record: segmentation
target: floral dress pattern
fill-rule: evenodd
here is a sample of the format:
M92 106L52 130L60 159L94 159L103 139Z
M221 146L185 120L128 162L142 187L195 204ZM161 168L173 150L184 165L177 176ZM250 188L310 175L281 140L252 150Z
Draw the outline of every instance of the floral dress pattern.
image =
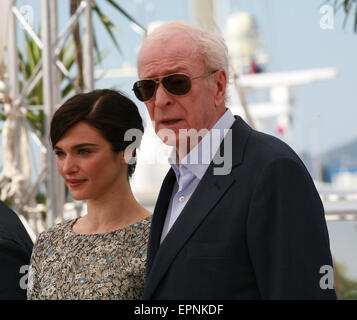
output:
M32 254L29 274L27 294L28 299L55 300L71 299L78 300L140 299L143 291L145 276L146 251L152 215L143 220L122 229L102 234L91 234L85 235L73 233L72 226L77 219L71 220L57 225L40 234L37 240Z

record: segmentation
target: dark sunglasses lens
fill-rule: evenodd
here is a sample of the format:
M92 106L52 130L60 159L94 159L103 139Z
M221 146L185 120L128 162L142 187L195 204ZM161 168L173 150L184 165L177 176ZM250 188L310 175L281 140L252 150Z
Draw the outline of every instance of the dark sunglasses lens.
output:
M191 81L189 77L185 75L181 74L175 74L166 77L162 79L162 83L167 90L171 93L177 95L183 95L189 92L191 88Z
M140 80L135 83L133 87L133 90L137 98L141 101L146 101L151 99L154 94L156 86L156 85L155 81L151 80Z

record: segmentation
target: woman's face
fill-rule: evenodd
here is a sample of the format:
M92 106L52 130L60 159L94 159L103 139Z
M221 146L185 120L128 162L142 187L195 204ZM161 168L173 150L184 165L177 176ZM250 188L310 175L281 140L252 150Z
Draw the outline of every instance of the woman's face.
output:
M80 122L68 130L53 148L57 156L57 164L59 172L63 178L72 196L76 200L84 200L97 199L109 193L117 191L120 186L127 178L127 174L126 165L123 158L123 152L115 153L112 151L110 143L103 137L99 131L90 125L84 122Z

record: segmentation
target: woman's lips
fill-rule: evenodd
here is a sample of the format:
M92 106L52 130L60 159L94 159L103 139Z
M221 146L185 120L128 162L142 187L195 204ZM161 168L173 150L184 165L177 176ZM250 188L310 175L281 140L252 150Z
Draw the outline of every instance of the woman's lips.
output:
M87 180L85 179L69 179L68 178L67 183L71 188L75 188L80 186Z

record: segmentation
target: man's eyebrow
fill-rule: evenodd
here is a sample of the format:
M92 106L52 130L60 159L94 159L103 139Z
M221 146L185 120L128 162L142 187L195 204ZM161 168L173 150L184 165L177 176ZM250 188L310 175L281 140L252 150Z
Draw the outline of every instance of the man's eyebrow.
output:
M188 71L189 70L183 67L174 67L176 68L166 70L165 74L152 76L148 76L141 79L156 79L164 77L168 75L179 73L184 73L185 75Z
M70 148L73 149L77 149L85 147L97 147L98 145L99 144L87 143L82 143L75 145ZM61 150L62 150L61 148L56 145L55 147L54 145L54 149Z

